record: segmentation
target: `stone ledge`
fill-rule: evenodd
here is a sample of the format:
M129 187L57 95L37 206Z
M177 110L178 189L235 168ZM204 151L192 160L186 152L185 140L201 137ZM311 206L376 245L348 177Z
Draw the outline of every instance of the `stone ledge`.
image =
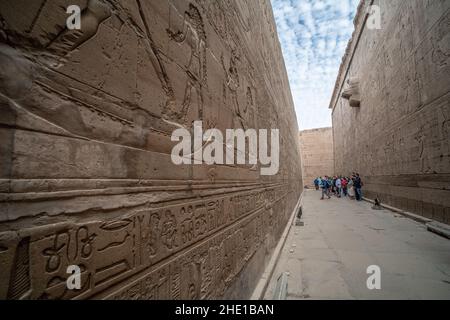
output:
M423 223L426 225L428 231L435 233L448 239L450 239L450 226L424 217L416 214L399 209L385 204L381 204L382 207L391 211L399 213L409 218L418 222ZM363 197L363 201L364 200L370 203L374 203L374 201L370 199Z
M303 191L294 209L282 235L277 245L272 254L271 258L254 291L249 300L261 300L263 299L270 281L273 275L274 270L281 255L281 253L287 239L287 236L295 220L297 215L296 215L301 206L303 195Z
M418 222L426 224L430 222L433 222L433 220L407 211L387 205L382 203L381 205L382 207L391 211L399 213L409 218ZM364 200L370 203L374 203L374 201L370 199L363 197L363 201Z
M435 233L444 237L448 239L450 239L450 226L444 224L439 222L433 221L432 222L426 223L427 230L431 232Z

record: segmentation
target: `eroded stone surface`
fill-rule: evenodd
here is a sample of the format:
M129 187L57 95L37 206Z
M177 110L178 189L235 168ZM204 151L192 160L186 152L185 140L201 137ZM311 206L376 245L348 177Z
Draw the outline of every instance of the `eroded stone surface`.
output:
M356 19L356 29L343 60L331 103L334 135L335 161L335 172L345 174L359 172L364 180L363 195L373 199L377 197L386 204L449 224L450 220L450 64L450 1L425 1L421 0L401 1L376 0L373 4L379 6L381 11L381 29L370 30L363 23L369 1L362 1ZM351 108L347 99L341 97L346 88L347 79L359 79L360 108Z
M322 177L326 175L330 176L334 176L334 156L332 128L318 128L320 129L302 130L299 135L300 143L303 185L310 187L314 187L314 180L318 177Z
M249 296L300 195L301 180L296 117L269 1L212 1L74 0L30 1L0 1L0 68L1 72L0 185L0 298L64 299L107 298L139 299L244 298ZM260 176L260 169L248 166L176 166L171 161L171 132L180 125L189 128L193 120L202 120L205 126L222 130L231 128L280 129L280 170L276 176ZM66 30L66 6L77 4L83 9L81 32ZM80 265L82 272L82 290L68 291L65 282L68 265Z

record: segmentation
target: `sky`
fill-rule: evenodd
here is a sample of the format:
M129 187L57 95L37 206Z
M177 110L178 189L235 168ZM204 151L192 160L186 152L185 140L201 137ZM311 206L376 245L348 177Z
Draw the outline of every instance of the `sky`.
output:
M353 20L359 0L271 0L277 26L278 33L289 78L300 130L325 127L331 126L331 112L328 108L340 64L348 42L354 29Z

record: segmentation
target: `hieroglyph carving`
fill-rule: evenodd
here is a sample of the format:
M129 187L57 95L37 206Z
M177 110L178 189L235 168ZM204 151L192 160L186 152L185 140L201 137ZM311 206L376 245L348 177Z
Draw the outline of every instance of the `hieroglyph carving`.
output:
M0 246L6 248L0 254L8 254L11 259L23 251L30 252L23 260L9 261L11 276L9 290L6 298L59 299L91 296L111 285L157 264L176 252L182 251L190 245L216 233L223 228L227 228L236 221L240 222L229 230L235 230L229 235L243 232L242 228L249 223L253 226L259 218L270 213L273 208L280 205L288 194L287 187L269 189L250 192L202 201L198 201L139 212L111 221L91 221L84 223L63 223L45 228L37 228L17 233L13 239L0 241ZM71 290L66 286L67 268L71 265L78 265L81 270L81 290ZM186 259L186 254L169 264L173 268L188 264L189 268L195 268L188 272L189 277L207 276L196 267L202 265L194 260ZM190 292L190 288L180 297L189 298L186 294L199 298L199 292ZM227 277L233 278L235 267L230 265ZM256 239L247 239L256 243L246 243L248 251L257 243ZM25 267L20 279L14 276L21 267ZM216 238L226 242L226 237L223 233ZM228 255L235 250L231 247L222 254ZM198 278L192 285L198 285L202 282ZM167 298L171 295L166 293L158 298ZM215 271L205 267L206 274ZM6 239L6 234L0 234L0 239ZM26 238L21 238L21 233L27 234ZM28 284L22 288L23 282ZM10 253L11 249L16 255Z

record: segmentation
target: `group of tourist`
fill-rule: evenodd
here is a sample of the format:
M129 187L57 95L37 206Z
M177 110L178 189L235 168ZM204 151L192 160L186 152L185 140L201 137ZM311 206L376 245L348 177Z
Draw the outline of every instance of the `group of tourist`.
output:
M363 183L358 173L354 173L349 177L340 176L328 177L330 176L319 177L314 180L314 183L316 190L322 189L322 195L321 199L322 201L326 195L330 199L332 194L339 198L344 197L348 197L353 200L354 198L358 201L362 201L362 189Z

